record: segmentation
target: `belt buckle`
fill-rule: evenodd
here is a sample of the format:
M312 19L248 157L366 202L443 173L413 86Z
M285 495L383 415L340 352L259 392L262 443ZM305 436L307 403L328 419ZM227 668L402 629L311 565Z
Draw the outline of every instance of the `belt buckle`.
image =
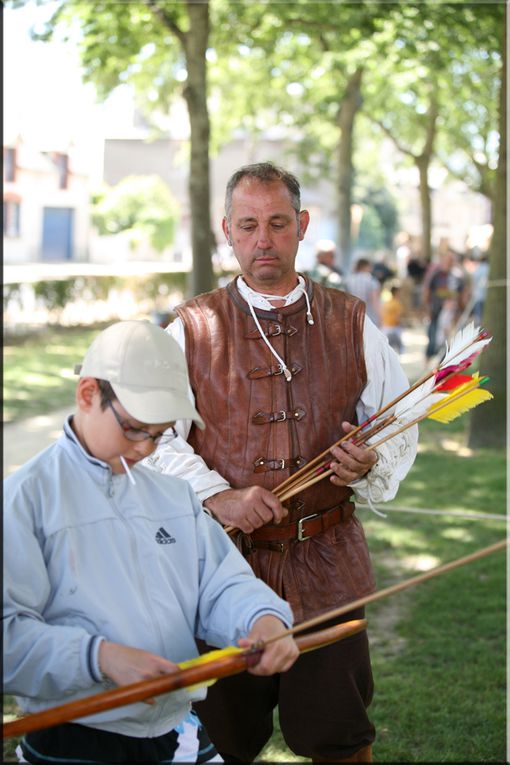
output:
M303 532L303 528L302 524L307 521L320 515L320 513L315 513L304 517L298 520L297 525L297 541L301 542L306 540L310 538L310 536L304 536Z

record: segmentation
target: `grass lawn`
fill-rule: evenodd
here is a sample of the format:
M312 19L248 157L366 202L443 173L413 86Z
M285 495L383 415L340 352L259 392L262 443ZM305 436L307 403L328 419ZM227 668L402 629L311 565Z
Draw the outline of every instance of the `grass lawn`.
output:
M93 338L108 324L86 327L73 328L49 327L37 334L20 339L5 338L3 353L4 375L3 385L4 407L4 423L28 417L45 414L53 410L73 403L77 378L74 374L74 366L82 360L84 354Z
M507 709L506 670L506 553L501 551L366 607L376 688L371 714L378 730L373 759L380 762L506 762ZM506 531L506 456L502 451L482 450L472 453L466 446L467 414L447 426L429 421L421 426L420 449L416 462L390 507L451 511L450 516L389 511L384 519L365 509L360 509L380 589L504 539ZM41 338L6 348L4 391L7 420L44 412L71 402L75 383L72 371L98 328L83 330L51 330L44 339L45 352L41 354ZM258 758L262 762L288 762L309 761L289 753L276 724L274 736ZM14 762L15 740L4 741L4 762ZM12 698L5 697L4 716L17 714ZM465 517L461 513L497 514L501 519Z

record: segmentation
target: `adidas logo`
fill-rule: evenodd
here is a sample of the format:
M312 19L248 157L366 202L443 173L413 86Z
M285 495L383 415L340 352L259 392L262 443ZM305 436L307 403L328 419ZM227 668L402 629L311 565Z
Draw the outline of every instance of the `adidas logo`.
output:
M158 544L171 544L176 542L176 539L169 534L163 527L160 527L156 533L155 539Z

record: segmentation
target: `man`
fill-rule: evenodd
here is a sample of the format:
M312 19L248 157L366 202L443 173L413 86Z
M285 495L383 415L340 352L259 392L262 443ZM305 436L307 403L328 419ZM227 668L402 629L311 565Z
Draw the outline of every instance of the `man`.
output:
M460 316L466 305L469 292L469 287L466 276L457 262L457 254L448 246L445 251L440 253L438 261L432 264L425 276L423 288L423 302L428 314L429 321L428 328L428 342L425 353L426 362L430 362L437 354L446 339L450 337Z
M372 275L372 264L370 260L361 256L355 263L353 272L346 279L345 289L352 294L365 302L367 315L378 328L381 323L381 299L380 295L381 289L380 284L376 278Z
M342 289L343 285L343 275L341 269L335 264L336 246L334 240L322 239L316 243L316 262L313 268L308 272L308 276L316 282L324 286Z
M255 572L291 603L297 623L371 592L374 584L365 537L350 498L353 492L361 503L391 499L415 457L416 431L408 431L387 442L375 453L349 443L332 449L334 474L282 505L271 489L408 386L397 357L383 336L365 316L364 303L341 291L322 287L295 273L295 258L309 222L309 213L300 208L300 186L295 176L266 162L240 168L228 182L223 230L243 273L226 287L177 306L178 317L168 329L186 349L193 395L208 427L204 438L190 422L176 424L182 434L171 446L159 448L151 460L153 468L186 476L209 512L221 523L240 530L235 537ZM271 736L273 708L278 705L280 725L286 742L295 753L319 761L369 761L375 733L366 711L372 697L372 680L366 632L356 637L301 656L290 671L269 681L259 678L229 678L214 685L208 702L199 706L218 748L227 761L251 762ZM346 614L345 619L360 618L360 610Z
M201 428L203 423L187 396L188 380L183 352L164 330L147 322L129 321L116 323L98 335L85 355L76 392L76 413L66 421L62 437L6 480L4 487L4 663L4 692L15 694L23 711L34 712L105 690L111 683L121 686L172 672L177 663L197 656L196 636L223 646L238 640L241 646L282 634L292 619L289 607L256 577L218 524L206 516L187 483L150 470L139 464L160 442L174 437L173 420L187 415ZM146 703L134 703L26 735L17 750L20 762L156 763L221 761L190 703L206 695L203 687L163 695ZM267 646L258 665L251 670L256 676L287 669L298 656L295 642L287 636Z

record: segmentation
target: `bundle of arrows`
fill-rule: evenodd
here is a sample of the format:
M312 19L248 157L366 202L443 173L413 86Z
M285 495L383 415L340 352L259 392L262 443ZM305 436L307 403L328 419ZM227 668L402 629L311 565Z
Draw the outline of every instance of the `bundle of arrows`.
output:
M456 334L446 346L446 352L438 367L427 373L402 393L333 444L280 484L273 491L283 502L333 473L330 467L333 458L330 449L347 441L373 449L407 429L427 418L446 423L493 397L490 392L480 387L489 379L476 373L471 376L463 373L490 342L492 338L485 330L471 323Z

